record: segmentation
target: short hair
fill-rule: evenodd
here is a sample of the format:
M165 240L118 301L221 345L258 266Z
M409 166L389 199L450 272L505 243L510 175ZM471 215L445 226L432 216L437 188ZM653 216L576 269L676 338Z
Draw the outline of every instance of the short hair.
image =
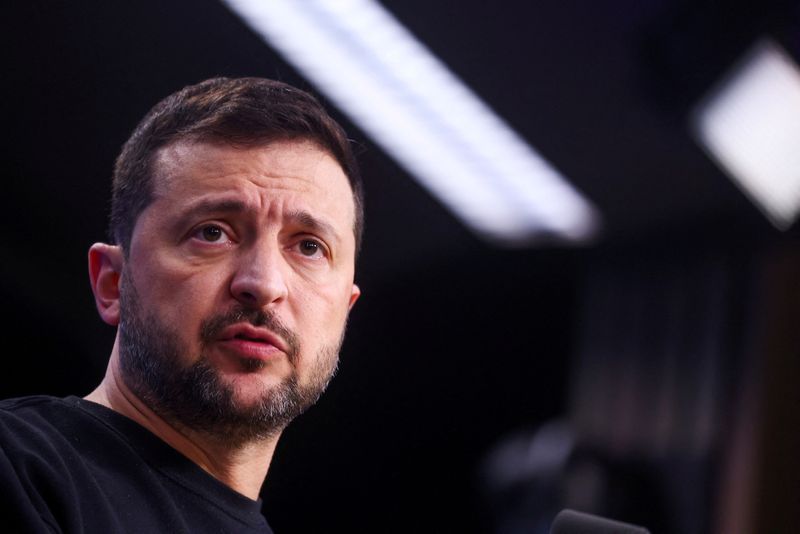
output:
M136 219L153 200L154 163L158 149L179 141L224 142L233 146L248 147L268 144L275 141L310 140L336 159L347 177L352 190L355 207L354 231L357 256L360 249L364 225L363 186L352 146L343 129L326 111L313 95L282 82L260 78L220 78L207 80L181 89L156 104L140 122L123 147L114 167L109 237L112 243L121 245L127 256Z

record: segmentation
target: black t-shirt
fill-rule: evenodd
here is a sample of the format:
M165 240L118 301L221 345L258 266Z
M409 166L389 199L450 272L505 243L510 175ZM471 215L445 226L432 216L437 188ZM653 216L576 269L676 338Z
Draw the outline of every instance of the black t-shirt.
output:
M0 401L0 506L6 509L0 515L0 529L4 532L41 533L268 533L272 532L261 512L261 500L254 501L229 488L137 423L103 406L76 397L60 398L36 396Z

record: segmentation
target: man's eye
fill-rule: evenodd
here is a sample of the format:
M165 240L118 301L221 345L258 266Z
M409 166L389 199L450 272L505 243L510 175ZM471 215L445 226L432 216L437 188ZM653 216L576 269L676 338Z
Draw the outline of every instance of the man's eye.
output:
M315 256L322 252L322 246L318 242L311 240L305 239L307 240L302 240L299 244L299 249L301 253L306 256L311 257Z
M225 240L227 236L224 230L220 227L216 225L206 225L199 229L195 234L196 237L204 241L209 242L219 242Z

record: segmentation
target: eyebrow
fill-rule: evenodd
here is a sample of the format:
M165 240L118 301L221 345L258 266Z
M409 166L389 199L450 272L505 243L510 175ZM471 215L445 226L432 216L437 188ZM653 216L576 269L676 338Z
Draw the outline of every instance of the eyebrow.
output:
M247 206L243 201L234 199L205 199L191 205L184 211L185 214L202 213L213 213L217 212L232 213L240 213L247 210Z
M312 231L318 232L329 235L339 241L340 237L334 226L329 223L314 216L306 211L298 210L288 212L286 216L288 220Z
M203 199L190 204L183 209L175 213L174 223L176 228L181 227L199 216L205 216L209 214L235 214L244 213L247 209L246 204L239 199Z

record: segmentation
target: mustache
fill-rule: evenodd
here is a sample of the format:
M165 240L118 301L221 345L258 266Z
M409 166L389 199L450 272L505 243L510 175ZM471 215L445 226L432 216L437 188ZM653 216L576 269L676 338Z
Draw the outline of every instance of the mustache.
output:
M297 335L282 323L274 313L256 309L249 309L241 306L237 306L224 313L216 315L204 321L201 325L201 339L204 344L208 345L219 337L223 329L231 325L246 322L253 326L266 328L279 337L285 342L288 348L288 357L290 362L294 363L300 350L300 343Z

